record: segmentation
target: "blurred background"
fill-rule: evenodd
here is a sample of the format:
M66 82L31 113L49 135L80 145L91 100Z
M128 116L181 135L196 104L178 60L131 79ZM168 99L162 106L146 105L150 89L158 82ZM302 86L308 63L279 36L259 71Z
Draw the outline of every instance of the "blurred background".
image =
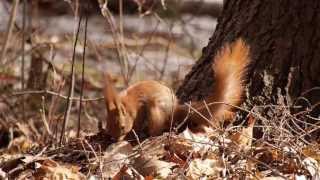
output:
M82 129L89 132L97 129L98 121L105 118L105 113L101 90L103 86L102 79L102 72L109 72L112 76L117 88L122 89L137 81L151 79L161 81L174 90L178 87L185 75L200 56L209 39L213 33L217 22L217 18L222 9L222 1L218 0L161 0L109 0L107 4L103 1L59 0L24 0L16 1L2 0L0 4L0 45L1 49L0 70L0 120L2 129L14 129L18 122L26 122L30 132L24 132L34 139L42 138L42 131L50 134L57 133L61 128L60 124L65 114L67 108L69 112L67 127L73 135L79 112L79 100L74 100L69 106L66 100L71 84L70 76L74 45L79 19L83 15L75 51L73 96L79 99L82 85L82 57L84 53L84 46L85 18L88 18L84 73L84 83L83 98L88 101L83 102L83 109L80 113L83 124ZM106 15L101 15L101 8L104 4Z

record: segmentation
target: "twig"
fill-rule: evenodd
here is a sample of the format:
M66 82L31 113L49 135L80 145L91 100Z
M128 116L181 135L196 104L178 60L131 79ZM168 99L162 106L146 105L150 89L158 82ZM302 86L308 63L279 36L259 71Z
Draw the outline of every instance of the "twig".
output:
M186 123L190 116L191 112L191 108L188 108L188 111L184 119L181 123L177 125L176 129L178 130Z
M38 49L52 46L53 43L43 43L39 44L38 42L38 44L34 43L34 45L32 44L30 44L31 46L32 47L24 52L24 56L32 54L33 52L38 50ZM22 52L17 52L14 56L4 63L2 64L5 66L7 66L14 63L14 61L18 59L21 55L22 57Z
M173 40L172 29L174 27L174 23L171 23L169 27L169 40L165 48L165 55L163 61L163 63L161 69L159 80L162 80L164 76L166 68L168 63L169 55L170 47ZM157 18L161 19L159 15L158 17L158 14L155 14ZM164 20L163 22L166 24L166 23Z
M11 3L8 1L1 1L2 3L3 8L6 12L7 16L8 15L12 12L8 9L10 9L9 5ZM15 20L14 25L14 26L17 31L21 30L21 29Z
M21 90L23 91L25 87L25 76L24 78L25 70L25 33L26 15L26 0L23 0L23 6L22 23L22 44L21 49L22 53L21 62ZM23 95L22 98L22 117L23 121L26 121L25 104L25 99Z
M50 104L48 106L48 123L50 128L54 126L52 126L53 119L53 115L56 105L57 99L59 98L54 97L53 99L52 97ZM54 49L52 45L50 47L49 58L50 56L50 62L52 62L53 64L55 55L54 53L53 50ZM61 91L62 83L63 85L64 81L60 81L60 87L59 85L57 86L58 82L53 79L52 82L52 87L56 88L56 86L60 90L59 93ZM56 72L55 68L52 64L51 68L53 75L54 77L56 73Z
M242 111L253 115L257 118L262 119L260 120L268 121L268 120L259 114L258 113L254 113L251 109L250 111L239 106L233 105L228 103L222 102L212 102L207 104L209 106L211 106L217 104L223 104L231 107ZM254 106L257 107L259 106Z
M8 47L9 39L11 38L12 32L13 29L16 16L16 12L18 7L19 1L20 0L14 0L14 3L11 11L10 18L8 23L8 27L6 32L4 44L3 43L0 59L0 63L4 64L4 58Z
M32 90L28 91L15 92L11 95L15 96L17 95L32 94L48 94L62 98L63 99L67 99L65 100L71 99L73 101L80 101L80 98L76 97L70 97L70 98L66 96L59 93L48 90ZM96 97L98 98L94 98L82 99L82 103L83 102L93 101L104 100L104 97Z
M203 103L205 106L209 115L210 115L210 119L214 118L213 117L213 116L210 110L208 105L204 99Z
M124 79L126 86L128 86L129 82L127 78L126 72L128 72L127 63L124 54L125 51L122 50L122 47L120 43L119 42L121 38L120 38L121 36L118 30L116 25L114 24L113 19L112 13L109 10L107 5L108 1L103 0L99 0L99 4L101 13L103 16L107 21L110 27L112 33L111 33L113 41L117 48L116 47L117 53L117 57L119 61L118 61L121 67L120 70L121 74ZM121 5L120 3L119 5Z
M45 99L43 95L42 97L42 101L41 105L42 103L42 108L40 109L41 117L42 117L41 119L43 122L45 129L47 132L47 133L50 137L52 136L52 132L51 131L46 117L45 108ZM47 137L46 135L45 138Z
M80 94L80 100L78 118L78 124L77 135L78 139L80 135L81 123L81 119L82 103L83 97L84 83L84 79L85 57L86 52L87 38L87 30L88 14L87 12L89 8L89 3L87 3L86 15L85 20L85 26L84 43L83 47L82 64L82 78Z
M139 138L135 130L133 128L132 131L135 137L139 147L139 152L142 153L143 152L142 149L141 143Z
M172 89L170 87L172 102L173 105L174 103L174 106L172 106L171 111L170 124L169 135L169 139L168 143L170 144L171 142L171 138L173 126L174 120L174 116L176 105L175 100L176 102L176 98Z
M99 157L95 150L89 142L85 139L84 140L84 141L88 146L93 153L94 157L95 156L97 162L98 159L99 165L100 174L102 175L103 173L102 169L103 165L101 157L102 157L101 152L101 148L99 145L100 149L99 147L100 151L98 152L100 152Z
M54 120L54 114L56 111L58 107L58 99L55 95L51 100L48 110L48 121L50 129L52 129L52 131L53 139L56 143L58 138L57 132L59 131L57 129L58 121L56 121L63 115L61 114L59 118L56 118L57 120ZM54 86L58 91L60 93L64 84L64 82L63 80L59 82L58 83L57 85L55 81L53 81Z
M124 76L125 74L124 80L128 82L128 61L125 44L124 42L124 38L123 21L123 0L119 0L119 42L120 40L121 53L123 61L122 61L124 69Z
M73 46L73 50L72 63L70 77L71 81L71 85L69 88L68 98L67 103L67 107L64 116L61 133L60 137L60 141L59 144L62 145L64 137L66 127L68 119L69 119L70 112L72 104L71 99L72 95L73 97L74 81L75 81L74 76L74 65L75 61L76 47L78 39L79 32L80 30L80 26L82 18L82 16L81 14L78 22L77 31L75 37L75 38Z
M137 64L138 64L138 61L142 58L140 58L143 54L146 48L150 43L156 31L157 30L160 23L160 21L157 21L157 23L155 27L152 31L150 36L147 39L144 45L142 45L142 48L138 54L137 52L137 55L135 59L135 61L133 65L130 69L128 73L128 80L130 83L131 78L133 77L133 73L135 72Z
M198 111L199 110L195 108L190 105L191 104L185 103L185 105L189 107L191 110L197 114L207 122L210 123L208 124L212 126L210 127L217 128L210 120Z

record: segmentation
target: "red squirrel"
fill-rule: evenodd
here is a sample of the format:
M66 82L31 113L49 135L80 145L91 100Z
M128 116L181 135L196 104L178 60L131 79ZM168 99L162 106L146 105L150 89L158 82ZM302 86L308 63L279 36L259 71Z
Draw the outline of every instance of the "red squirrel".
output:
M105 74L105 85L104 94L108 116L107 117L107 133L118 141L123 140L133 129L137 132L146 131L151 136L159 135L164 131L169 129L172 121L176 123L182 122L186 119L198 129L211 124L215 126L226 119L232 118L232 107L240 103L244 89L244 82L247 67L250 61L249 54L249 48L241 38L234 42L226 45L217 53L213 60L212 68L214 73L214 86L212 92L205 99L206 105L201 101L191 102L191 106L198 112L194 112L190 113L190 106L184 104L180 104L172 91L164 85L156 81L142 81L132 85L128 88L119 93L115 89L108 73Z

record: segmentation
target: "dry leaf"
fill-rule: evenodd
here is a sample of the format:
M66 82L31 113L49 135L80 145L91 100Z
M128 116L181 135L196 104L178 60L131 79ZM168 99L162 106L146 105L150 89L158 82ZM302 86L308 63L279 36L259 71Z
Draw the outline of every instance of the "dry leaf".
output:
M320 179L320 166L319 162L314 159L310 157L307 157L307 158L303 160L302 164L303 164L310 174L314 179Z
M243 150L246 151L250 149L251 147L253 135L253 128L256 120L255 119L253 116L249 116L248 122L248 126L242 129L241 131L234 134L233 134L229 137L232 141L234 143L238 146L239 150Z
M149 175L150 176L145 176L145 178L143 179L148 180L153 180L155 178L153 176Z
M315 146L317 147L313 146L308 146L304 148L303 149L302 151L305 156L310 157L314 159L319 162L320 162L320 153L319 148L320 150L320 145Z
M136 170L144 176L154 175L153 176L155 177L166 178L172 173L172 169L170 169L177 165L176 164L171 162L167 162L156 159L154 157L140 156L134 160L133 168L134 166Z
M6 179L8 174L5 172L0 168L0 179Z
M60 165L55 161L48 159L47 159L43 161L40 167L41 168L38 168L34 174L34 177L41 179L60 180L60 179L65 180L63 179L74 180L78 180L85 179L85 176L81 173L79 171L80 168L79 167L68 165L70 166Z
M220 173L223 169L223 168L220 161L215 159L203 159L205 160L199 159L195 159L190 162L188 170L186 176L189 178L194 179L198 179L203 177L210 178L215 178L219 177Z
M201 133L194 133L190 130L188 128L182 132L179 136L183 138L191 141L192 143L192 151L195 152L201 153L206 152L210 149L211 150L215 150L212 148L218 147L216 146L212 146L214 145L213 141L209 138L207 134Z
M129 164L128 154L132 153L132 148L131 144L126 141L121 141L123 142L120 142L110 145L106 151L104 156L102 158L102 164L104 165L102 170L104 178L111 178L115 176L121 169L124 165ZM100 162L96 162L97 164Z
M186 161L181 159L177 154L173 153L167 153L165 157L166 160L170 162L172 162L179 165L180 168L184 167L186 163Z
M285 180L285 179L281 177L277 177L276 176L272 177L265 177L260 180Z
M181 138L174 137L170 143L167 148L171 153L174 153L178 155L178 156L184 158L182 159L187 159L190 154L191 152L192 154L192 143L189 141L185 139Z
M120 171L111 179L116 180L124 180L122 179L131 180L144 180L144 177L140 174L134 169L131 167L129 167L125 165L120 169Z
M9 153L14 154L22 153L26 153L29 150L34 146L37 145L37 144L33 142L29 139L24 136L19 136L21 137L14 138L10 143L6 151Z

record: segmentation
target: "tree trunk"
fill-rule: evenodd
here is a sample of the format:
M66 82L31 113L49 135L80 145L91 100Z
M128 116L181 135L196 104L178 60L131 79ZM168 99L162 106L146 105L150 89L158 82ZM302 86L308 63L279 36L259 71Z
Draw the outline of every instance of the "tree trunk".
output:
M35 50L36 51L32 51L31 56L31 63L29 73L29 77L28 81L27 86L28 89L37 90L43 89L43 61L41 53ZM31 3L30 12L31 16L29 17L31 18L30 23L32 34L30 38L31 38L31 44L36 44L37 42L36 41L39 28L39 0L33 0Z
M44 68L43 59L42 53L38 50L32 50L31 55L30 68L28 74L27 89L30 90L41 90L45 89L45 83L43 68ZM31 45L34 46L38 43L37 40L38 33L39 29L39 0L32 0L30 4L29 5L29 15L30 13L29 20L29 32L28 30ZM28 97L28 105L30 109L34 109L38 110L41 107L42 95L38 94L38 95Z
M203 54L187 76L177 92L178 98L183 102L193 99L201 99L207 94L214 85L214 81L212 76L207 74L212 74L211 69L212 58L224 43L233 41L239 37L243 37L250 47L252 62L248 73L247 104L257 105L276 104L281 104L292 105L298 97L304 96L312 105L320 101L320 88L313 88L320 85L320 15L319 11L320 5L320 0L297 1L283 0L262 0L258 1L244 0L226 0L224 5L222 14L219 18L217 27L208 44L203 50Z

